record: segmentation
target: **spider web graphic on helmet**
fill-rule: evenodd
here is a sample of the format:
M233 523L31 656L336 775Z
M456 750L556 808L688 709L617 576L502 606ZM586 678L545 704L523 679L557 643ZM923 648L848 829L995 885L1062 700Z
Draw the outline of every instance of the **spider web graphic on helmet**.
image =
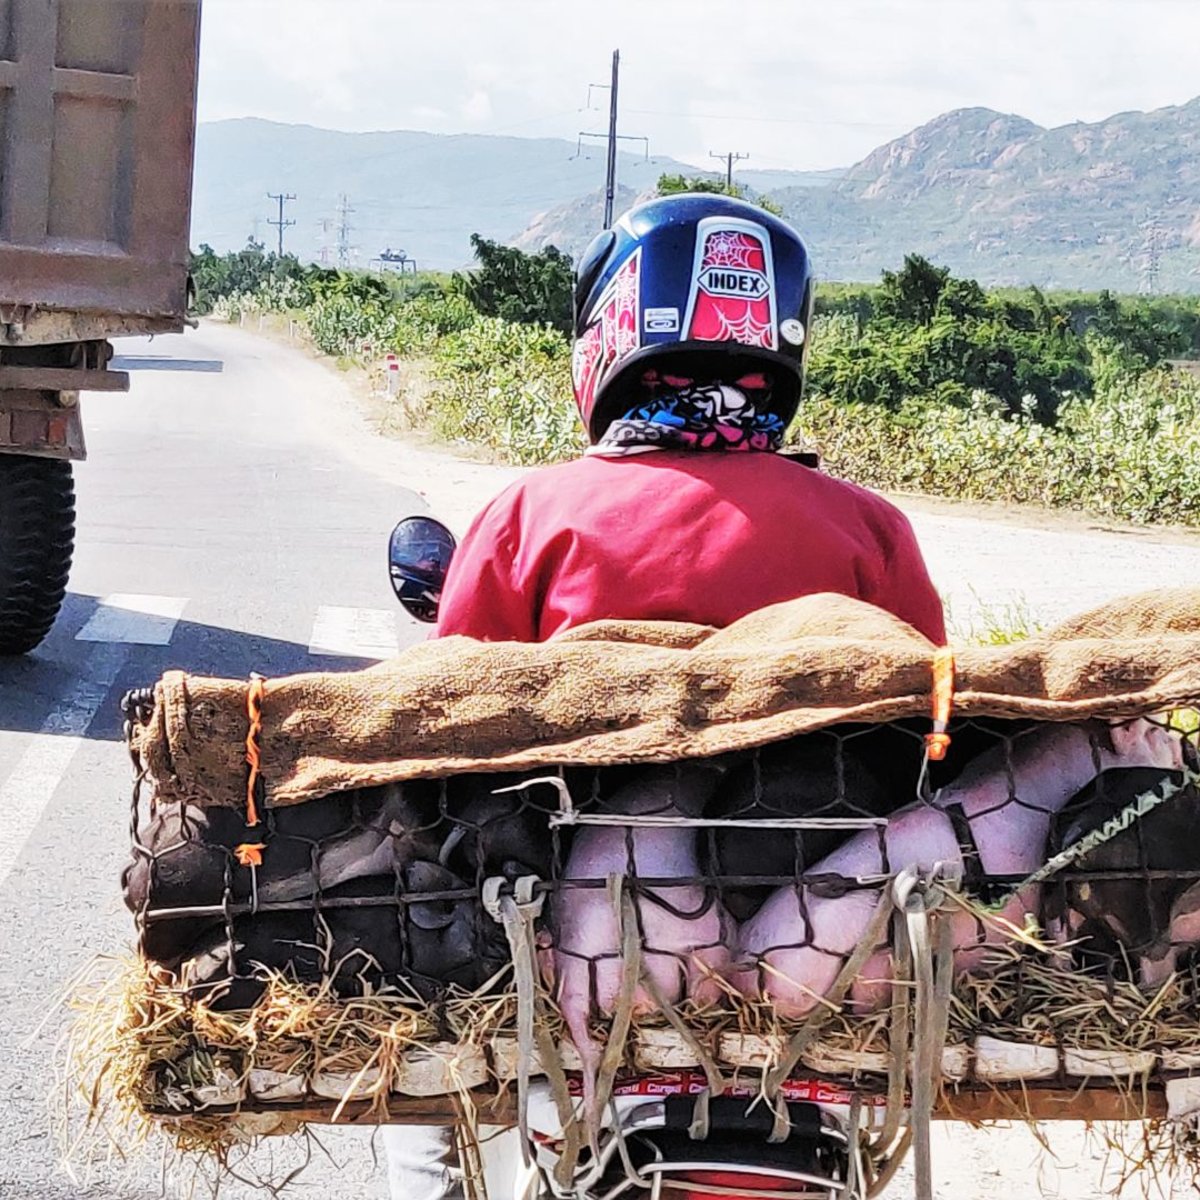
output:
M721 308L716 308L714 313L721 327L723 339L732 340L745 345L758 345L769 346L771 342L772 327L770 322L757 322L751 309L749 305L740 317L732 318Z
M710 235L705 246L704 261L706 266L728 267L759 271L763 269L761 245L754 239L743 233L734 231L722 231Z

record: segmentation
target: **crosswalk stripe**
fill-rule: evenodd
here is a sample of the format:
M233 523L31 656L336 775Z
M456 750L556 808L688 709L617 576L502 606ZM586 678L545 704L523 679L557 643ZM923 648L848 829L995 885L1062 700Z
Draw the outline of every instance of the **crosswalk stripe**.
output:
M102 598L96 610L76 636L76 641L165 646L170 644L176 626L188 602L185 598L135 594L113 594Z
M399 653L395 610L322 606L317 609L308 650L311 655L330 655L376 659L392 657Z
M97 711L108 695L129 654L124 646L104 644L90 651L81 666L79 679L50 713L11 773L0 786L0 886L4 883L50 802L71 761L84 741L87 730Z

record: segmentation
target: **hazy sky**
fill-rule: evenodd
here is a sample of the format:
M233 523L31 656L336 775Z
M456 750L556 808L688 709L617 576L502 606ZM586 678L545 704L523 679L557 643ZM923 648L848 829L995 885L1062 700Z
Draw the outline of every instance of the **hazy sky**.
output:
M689 0L235 0L204 0L200 119L252 115L348 130L395 129L574 137L580 129L604 129L606 93L593 93L594 112L584 111L589 83L607 81L613 48L622 50L621 132L650 137L651 151L709 165L707 152L734 150L753 156L745 166L815 168L846 165L885 141L951 108L978 105L1015 112L1047 125L1099 119L1118 111L1183 103L1199 93L1200 0Z

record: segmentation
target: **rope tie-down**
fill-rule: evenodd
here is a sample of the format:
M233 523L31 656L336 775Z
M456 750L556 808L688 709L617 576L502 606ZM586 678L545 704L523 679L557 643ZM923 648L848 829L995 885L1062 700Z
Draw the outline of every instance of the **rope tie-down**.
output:
M793 1036L764 1082L764 1092L776 1113L770 1142L785 1142L791 1128L783 1087L822 1027L837 1013L868 959L879 949L890 922L894 925L893 1000L889 1019L890 1072L884 1123L865 1157L851 1144L851 1176L846 1180L845 1196L880 1194L912 1146L915 1150L916 1200L933 1200L930 1143L930 1129L947 1033L953 972L952 926L942 911L960 880L940 863L925 875L910 868L899 872L883 892L869 924L825 998ZM850 1140L858 1138L859 1114L852 1111ZM860 1182L866 1187L862 1194L851 1190ZM909 1114L908 1128L903 1128L906 1106Z
M915 1148L916 1200L932 1200L930 1129L947 1033L953 973L952 930L946 909L962 884L961 871L939 862L930 872L907 868L888 879L866 929L822 1000L792 1036L763 1082L763 1096L773 1112L772 1144L786 1141L792 1129L784 1088L806 1050L844 1002L869 959L886 944L889 925L893 926L893 975L889 1033L891 1063L883 1124L865 1149L859 1143L863 1104L851 1106L849 1171L844 1190L847 1200L880 1194L911 1149ZM520 1070L518 1092L522 1141L527 1144L526 1095L535 1039L568 1143L556 1167L556 1179L564 1185L572 1181L584 1141L557 1050L538 1017L546 1010L537 983L534 923L541 914L542 896L534 897L535 879L519 880L515 896L503 894L504 880L495 879L485 886L485 907L504 925L513 953L516 976ZM711 1101L725 1092L730 1084L712 1052L689 1026L647 969L639 929L634 889L623 875L611 875L605 884L619 929L622 980L597 1078L597 1111L607 1106L632 1024L635 995L639 985L694 1055L706 1074L708 1087L695 1098L690 1137L703 1140L708 1134ZM573 806L567 785L560 777L544 777L502 790L521 790L539 783L553 786L560 793L560 807L551 824L658 824L700 827L723 822L698 818L636 817L581 813ZM947 651L935 664L934 730L926 744L926 762L944 755L953 689L953 660ZM613 1120L613 1134L624 1150L620 1120Z
M265 677L252 673L247 690L247 733L245 741L245 759L247 766L245 813L245 823L248 831L257 828L261 823L259 810L263 803L265 789L261 773L262 761L261 743L262 727L262 708L265 695ZM234 854L239 865L251 871L252 911L256 912L258 905L257 869L263 862L262 853L266 848L265 842L248 840L234 847Z
M542 881L537 876L523 876L516 881L509 894L508 881L502 877L493 877L483 881L482 902L485 911L503 927L510 949L517 997L518 1070L518 1122L523 1160L526 1166L532 1164L528 1123L528 1095L535 1053L548 1080L564 1139L564 1148L555 1172L557 1182L566 1187L574 1173L583 1144L559 1048L550 1034L544 997L538 983L536 935L535 925L543 910L545 895L540 889Z

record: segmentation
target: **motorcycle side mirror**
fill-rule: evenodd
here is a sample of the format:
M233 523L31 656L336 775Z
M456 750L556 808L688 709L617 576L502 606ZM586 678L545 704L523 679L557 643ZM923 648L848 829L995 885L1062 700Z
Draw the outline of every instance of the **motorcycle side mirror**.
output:
M405 609L420 621L431 623L437 620L441 592L457 542L448 528L433 518L416 516L401 520L395 527L389 540L389 575L394 592Z

